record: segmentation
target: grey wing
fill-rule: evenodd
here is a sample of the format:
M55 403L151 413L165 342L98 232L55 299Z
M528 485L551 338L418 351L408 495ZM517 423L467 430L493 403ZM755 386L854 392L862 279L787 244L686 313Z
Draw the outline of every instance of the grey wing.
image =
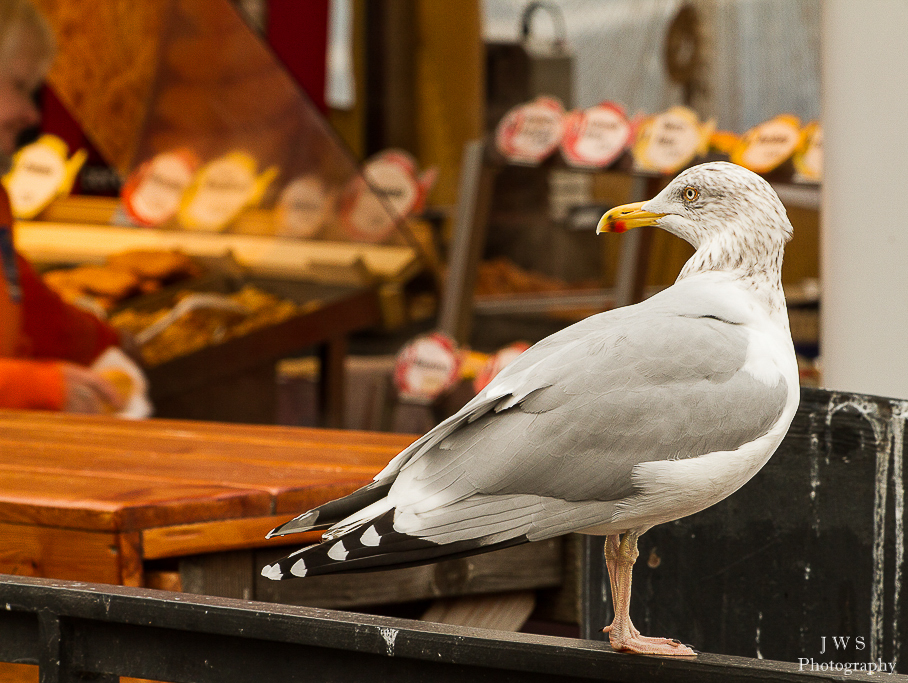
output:
M520 533L530 536L543 525L553 529L582 528L611 504L632 493L631 472L636 464L647 461L682 458L734 449L766 433L781 416L788 392L784 380L770 387L743 371L748 342L747 333L737 325L712 318L641 311L611 318L608 325L588 323L583 330L519 360L470 405L401 464L387 498L396 510L395 530L445 541L498 533L494 540Z
M535 367L541 362L549 361L553 355L585 338L591 332L602 329L605 319L616 318L633 307L629 307L592 316L552 334L534 345L508 364L493 380L489 385L454 415L446 419L398 454L389 463L375 478L378 483L393 479L410 460L420 457L452 433L495 409L500 411L510 402L521 400L528 394L542 386L539 382L525 382L515 393L508 378L516 375L523 377L526 369Z
M521 381L522 387L515 392L505 380L514 375L522 375L525 368L534 366L543 361L550 361L553 354L581 339L591 331L602 327L603 320L622 316L627 308L588 318L547 337L523 353L497 376L490 385L454 415L438 425L395 456L383 470L376 475L372 483L348 496L322 505L306 512L272 530L268 537L318 529L325 529L339 523L343 524L348 517L356 518L360 510L384 498L402 468L412 460L417 460L434 449L447 437L479 419L490 411L501 411L514 402L526 399L526 393L539 389L542 385L531 381Z

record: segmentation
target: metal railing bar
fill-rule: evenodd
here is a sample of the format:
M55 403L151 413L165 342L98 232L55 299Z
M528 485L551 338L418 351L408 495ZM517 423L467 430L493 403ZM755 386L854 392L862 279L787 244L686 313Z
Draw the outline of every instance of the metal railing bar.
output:
M349 680L354 671L370 680L450 681L476 678L483 670L495 680L598 681L802 681L845 680L840 677L799 672L797 664L704 654L692 660L627 655L614 652L605 643L516 633L509 633L310 608L94 584L0 575L0 634L9 633L12 625L25 625L32 614L60 620L57 631L45 625L44 634L59 634L60 676L41 674L45 681L69 681L70 672L85 672L194 683L240 683L267 680L273 675L289 675L295 665L315 680ZM35 663L40 650L25 643L20 661ZM0 646L0 660L13 661L17 654L7 645ZM877 680L854 673L848 681Z

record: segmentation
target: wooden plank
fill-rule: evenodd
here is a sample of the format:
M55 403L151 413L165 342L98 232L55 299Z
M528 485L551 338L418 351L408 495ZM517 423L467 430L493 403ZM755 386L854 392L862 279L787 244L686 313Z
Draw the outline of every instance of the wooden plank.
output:
M132 564L124 566L123 580L135 584L141 583L141 570L136 559L142 551L146 557L171 557L177 554L262 545L264 534L279 523L328 500L347 494L363 485L411 440L412 436L279 427L262 427L161 420L129 422L105 418L22 412L0 411L0 520L62 528L116 531L156 530L141 539L124 537L119 552L132 551Z
M478 555L411 568L342 575L329 575L277 582L256 575L255 600L308 606L340 608L367 605L377 605L475 593L489 593L557 586L562 581L561 551L562 539L556 538ZM285 548L255 552L255 567L260 568L275 561L295 548Z
M269 531L290 518L289 512L287 515L273 515L241 519L225 520L147 529L142 533L143 547L143 555L145 559L156 559L239 549L260 546L273 545L274 541L269 541L265 537ZM321 532L298 534L298 539L301 544L316 542L320 536Z
M144 571L143 560L142 537L140 531L119 533L117 537L117 546L119 553L120 576L119 585L139 587L144 586Z
M240 264L256 274L293 279L307 279L324 264L352 268L360 259L372 274L381 279L399 280L412 270L418 259L416 252L411 247L368 244L351 242L310 241L251 235L131 228L108 226L21 221L17 223L16 232L17 248L36 263L100 263L109 255L131 249L180 249L191 255L218 257L230 252Z
M219 463L216 451L208 449L185 454L162 451L153 448L141 449L135 444L125 447L78 443L56 443L52 444L12 442L0 437L0 449L15 451L15 458L0 458L0 468L10 471L110 477L155 482L171 482L175 484L212 485L264 491L276 495L292 488L367 481L386 464L385 460L369 465L348 465L340 460L333 465L323 462L310 465L304 462L286 467L264 462L245 462L235 455L226 457Z
M117 584L120 580L118 539L114 533L92 532L4 523L0 521L0 573Z
M37 665L0 663L0 683L39 683L39 671Z
M254 576L259 573L254 568L253 552L244 550L188 557L180 560L180 581L183 591L187 593L251 600L254 594Z
M41 222L57 223L98 224L106 225L111 223L120 204L120 199L116 197L108 197L84 195L68 195L59 197L43 210L39 216Z
M0 437L12 444L44 443L55 444L79 442L93 447L116 446L125 452L147 453L151 451L201 459L228 460L235 458L268 464L277 467L312 467L321 464L331 468L346 464L366 467L383 466L400 451L415 440L416 436L373 432L344 431L291 427L244 425L156 419L143 421L127 421L109 418L34 412L0 411ZM5 448L0 450L0 462L11 462L21 460Z
M271 512L272 500L268 493L247 489L235 489L213 485L178 484L170 481L96 475L86 476L69 473L49 473L0 467L0 521L76 529L122 531L216 519L263 515Z
M312 448L314 452L326 450L326 458L330 459L341 449L344 453L357 451L366 453L382 450L393 455L414 441L419 436L376 432L273 426L201 423L191 421L155 419L142 421L128 421L95 416L85 416L59 413L0 410L0 432L15 429L31 430L31 437L38 435L49 436L58 431L81 436L89 432L113 436L119 435L137 442L152 437L199 440L220 446L235 442L248 448L250 457L261 457L265 447L282 448Z
M497 594L472 596L436 600L420 619L429 622L515 632L520 630L533 612L536 602L534 591L520 591Z
M57 524L93 528L117 528L112 517L121 507L135 507L134 491L137 487L198 486L218 486L268 493L271 509L258 507L261 513L295 514L362 486L414 437L281 428L260 430L223 425L207 429L196 424L155 421L131 423L108 419L40 417L25 413L0 413L0 468L26 480L33 474L37 481L50 476L54 481L71 476L108 481L115 479L129 481L106 485L104 504L95 502L89 516L95 518L103 511L109 518L100 522L74 519L80 512L71 508ZM17 512L6 519L37 521L34 511L29 509L27 513ZM22 503L22 487L7 503ZM128 499L116 501L114 491L124 489ZM0 507L6 497L0 482ZM43 505L53 505L53 501L43 498ZM36 503L33 497L26 496L29 505ZM50 524L53 512L43 518ZM297 438L269 438L275 435Z
M346 464L342 458L335 457L334 465L327 462L305 463L305 452L297 453L300 462L243 460L244 450L220 455L217 447L181 453L155 449L148 443L144 449L132 444L128 448L104 446L104 439L88 439L78 442L48 444L0 439L0 450L11 457L0 459L0 470L9 476L0 483L0 518L15 521L39 521L54 525L81 528L147 528L152 525L151 510L138 511L136 507L165 505L167 496L178 494L187 498L211 497L215 499L227 497L248 498L242 509L247 514L272 512L290 516L349 493L366 484L392 456L383 452L375 463L367 466ZM79 491L79 507L66 502L68 491ZM178 519L168 516L160 518L162 523ZM137 499L136 489L145 491L141 499ZM45 508L44 514L36 512L36 507ZM212 519L208 515L195 519Z

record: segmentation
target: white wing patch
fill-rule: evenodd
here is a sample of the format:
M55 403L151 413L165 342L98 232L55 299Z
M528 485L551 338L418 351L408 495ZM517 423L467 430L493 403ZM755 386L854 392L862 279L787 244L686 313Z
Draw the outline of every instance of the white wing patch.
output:
M347 550L344 546L342 541L339 541L333 545L327 554L329 558L337 561L341 561L345 560L348 554Z
M279 563L276 563L272 565L266 565L261 571L262 576L271 580L280 580L283 578L283 574L280 568Z
M375 547L379 545L380 537L374 525L370 525L362 535L360 541L364 546Z

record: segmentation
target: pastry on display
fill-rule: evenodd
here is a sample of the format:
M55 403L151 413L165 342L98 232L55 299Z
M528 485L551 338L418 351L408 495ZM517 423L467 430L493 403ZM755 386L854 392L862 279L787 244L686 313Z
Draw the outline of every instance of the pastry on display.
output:
M223 308L196 308L177 318L139 348L144 365L150 367L155 366L214 344L247 334L255 330L271 326L300 314L310 307L317 306L319 302L310 302L304 307L253 286L247 285L237 292L223 296L239 305L245 312ZM151 310L125 309L110 317L111 325L135 337L169 314L182 299L195 293L187 290L176 296L172 306Z
M44 275L45 283L67 300L73 303L84 297L93 298L103 309L108 310L118 302L140 292L140 279L131 273L95 265L85 265L73 268L50 271Z
M129 272L134 274L143 280L155 280L161 283L167 283L195 276L200 273L200 267L192 258L180 251L154 250L131 250L109 256L106 261L107 267L116 270Z
M42 275L47 285L68 302L82 304L89 303L93 309L108 312L132 297L160 290L165 286L198 276L203 270L190 256L178 251L156 250L132 250L109 256L103 265L85 265L48 271Z

